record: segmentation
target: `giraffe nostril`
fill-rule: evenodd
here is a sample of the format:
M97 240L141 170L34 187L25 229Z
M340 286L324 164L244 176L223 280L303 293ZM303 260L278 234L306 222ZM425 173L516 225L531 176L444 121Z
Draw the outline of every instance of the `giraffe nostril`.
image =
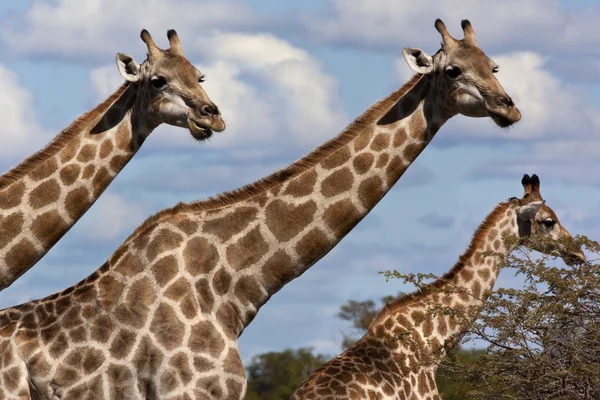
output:
M213 104L207 104L203 106L202 105L201 112L202 114L208 116L217 116L220 114L217 106Z
M501 101L503 105L510 107L514 106L514 103L511 97L507 95L507 96L501 98Z

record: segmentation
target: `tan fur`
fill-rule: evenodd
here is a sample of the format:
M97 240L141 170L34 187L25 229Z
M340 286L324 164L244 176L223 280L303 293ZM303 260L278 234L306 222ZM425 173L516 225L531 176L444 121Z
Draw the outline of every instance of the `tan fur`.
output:
M323 144L296 162L276 172L253 183L232 191L220 194L214 197L192 203L181 203L171 208L160 211L148 219L134 231L128 240L142 234L146 230L163 219L179 213L190 213L213 210L232 205L249 199L274 188L290 180L311 168L341 148L381 117L382 113L388 110L407 92L416 85L422 75L417 74L393 94L371 106L336 137Z
M81 115L50 142L46 147L30 156L17 166L0 176L0 189L3 189L12 183L17 181L29 173L43 162L55 156L57 152L61 150L75 137L83 131L89 131L98 123L99 119L110 107L129 87L129 83L125 83L105 100L93 109Z

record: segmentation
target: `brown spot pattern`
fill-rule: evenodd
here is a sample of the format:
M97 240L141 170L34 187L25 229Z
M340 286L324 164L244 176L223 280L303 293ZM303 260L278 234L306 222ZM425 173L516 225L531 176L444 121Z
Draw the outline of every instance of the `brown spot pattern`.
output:
M230 267L236 270L240 270L252 266L264 256L269 249L268 245L260 231L258 225L239 240L228 247L226 253L228 262Z
M29 197L29 204L35 209L40 208L57 201L59 197L60 193L60 187L57 182L53 180L50 180L42 183L30 192Z
M150 330L160 344L168 350L172 350L177 346L181 345L185 330L184 324L178 320L172 307L162 302L157 309L151 322Z
M96 149L93 145L89 144L82 146L77 156L77 160L83 163L86 163L90 161L95 157L96 153Z
M257 217L257 209L250 207L241 207L231 212L220 218L205 220L203 227L203 231L209 234L215 235L223 241L227 241L234 235L242 231L252 221Z
M0 208L4 209L8 209L13 208L17 206L21 203L23 196L25 192L25 184L22 182L15 182L9 186L5 189L0 197Z
M53 174L56 170L58 166L56 160L52 158L40 164L37 168L33 170L29 176L32 180L37 181L43 180Z
M79 177L81 169L78 164L69 164L62 169L59 174L61 180L64 186L68 186L72 185Z
M184 261L186 270L193 276L197 276L203 274L207 274L217 266L219 262L219 255L215 246L211 244L203 237L197 237L190 240L187 244L183 252Z
M313 201L308 201L297 206L287 203L280 199L276 199L268 205L265 211L266 217L266 224L272 233L277 237L280 242L285 242L295 237L309 224L317 210L317 204Z
M385 193L385 189L382 182L380 177L375 175L368 178L363 181L359 186L358 191L358 195L359 199L364 207L368 209L372 209L383 196Z
M360 215L356 208L349 199L344 199L335 203L326 209L323 216L323 219L328 228L339 238L349 232L358 222Z
M31 231L40 244L46 249L50 248L66 231L68 227L66 223L55 209L45 213L36 218L32 223L31 227Z
M318 176L315 170L311 168L311 170L305 172L290 181L287 186L283 193L285 195L289 195L295 197L301 197L309 195L313 192Z
M346 163L350 159L351 155L350 151L347 145L339 149L327 157L326 159L322 161L321 166L325 169L333 169L342 165Z
M325 178L321 184L321 192L325 197L329 198L350 190L353 184L354 178L351 172L348 168L344 168L334 172Z
M373 140L370 147L373 151L379 152L385 149L389 146L390 140L390 134L386 133L378 133Z
M361 175L366 173L371 167L374 161L374 156L370 153L361 153L354 158L353 163L354 169L357 174Z
M79 187L74 189L67 194L65 201L65 208L67 212L72 219L75 219L81 215L88 208L90 203L89 194L87 188L83 187Z

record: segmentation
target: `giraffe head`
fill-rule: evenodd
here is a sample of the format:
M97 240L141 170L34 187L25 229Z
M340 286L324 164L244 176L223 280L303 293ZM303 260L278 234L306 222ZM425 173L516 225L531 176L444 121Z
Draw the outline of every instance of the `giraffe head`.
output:
M219 109L210 99L200 84L204 79L203 74L187 60L183 53L180 41L175 30L169 30L167 34L170 45L169 49L163 50L157 47L148 31L144 29L141 33L141 38L148 47L147 59L140 65L129 55L118 53L116 57L117 65L120 73L127 81L139 86L138 106L142 119L147 121L149 125L157 125L161 123L188 128L195 139L204 140L211 136L213 131L219 132L225 130L225 124L221 116Z
M505 128L520 120L521 114L494 75L499 68L479 47L475 39L475 33L469 21L464 19L461 23L464 34L464 39L458 40L451 36L443 22L438 18L435 22L435 27L442 36L441 49L433 56L426 54L423 50L415 48L403 48L403 55L410 68L418 73L430 75L432 79L434 92L444 115L448 118L458 113L471 117L491 117L498 126Z
M543 253L559 255L569 265L581 262L585 262L585 256L582 250L569 248L560 243L563 240L573 238L570 234L561 224L555 212L549 207L545 203L539 191L540 181L537 175L530 176L525 174L522 180L522 184L524 188L524 193L523 197L519 199L515 198L510 201L515 203L518 232L519 237L525 245ZM542 240L540 244L536 241L529 242L526 239L530 237L536 237L549 240Z

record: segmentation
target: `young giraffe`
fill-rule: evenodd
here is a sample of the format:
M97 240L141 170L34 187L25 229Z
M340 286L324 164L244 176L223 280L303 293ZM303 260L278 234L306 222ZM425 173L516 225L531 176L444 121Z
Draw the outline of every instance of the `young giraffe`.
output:
M34 394L42 398L77 398L93 394L99 397L243 399L247 381L236 341L262 305L285 284L301 274L326 254L373 208L431 140L441 125L456 112L478 117L491 116L502 127L517 121L521 116L494 76L495 66L476 45L471 25L463 20L465 40L454 40L439 19L435 25L443 38L443 47L433 58L416 49L405 49L404 55L410 65L421 73L386 99L373 106L337 137L295 164L245 188L209 200L175 206L152 217L138 228L98 271L79 284L53 296L4 311L0 320L0 351L6 359L0 370L0 381L6 394Z
M127 82L97 107L79 117L46 147L0 177L0 290L7 287L36 263L79 219L96 200L139 149L152 130L162 123L189 128L192 136L199 140L207 139L215 131L222 131L225 126L218 109L201 88L202 74L184 57L179 39L174 29L167 32L171 48L164 51L158 48L147 31L143 30L141 36L148 48L148 58L140 66L128 55L117 53L118 69Z
M300 387L290 399L297 400L378 399L382 400L417 399L440 399L435 380L437 365L447 349L453 347L476 316L493 287L502 266L501 258L494 254L508 255L516 246L502 240L507 236L517 237L524 245L531 245L524 238L536 236L547 237L552 241L544 247L534 249L546 253L559 253L568 264L586 261L582 250L568 250L555 241L572 237L560 223L553 210L545 205L540 193L538 177L525 175L522 181L524 192L523 199L512 198L497 205L477 229L466 252L462 255L452 269L441 278L421 290L386 304L362 338L356 344L315 371ZM460 310L468 313L460 319Z

